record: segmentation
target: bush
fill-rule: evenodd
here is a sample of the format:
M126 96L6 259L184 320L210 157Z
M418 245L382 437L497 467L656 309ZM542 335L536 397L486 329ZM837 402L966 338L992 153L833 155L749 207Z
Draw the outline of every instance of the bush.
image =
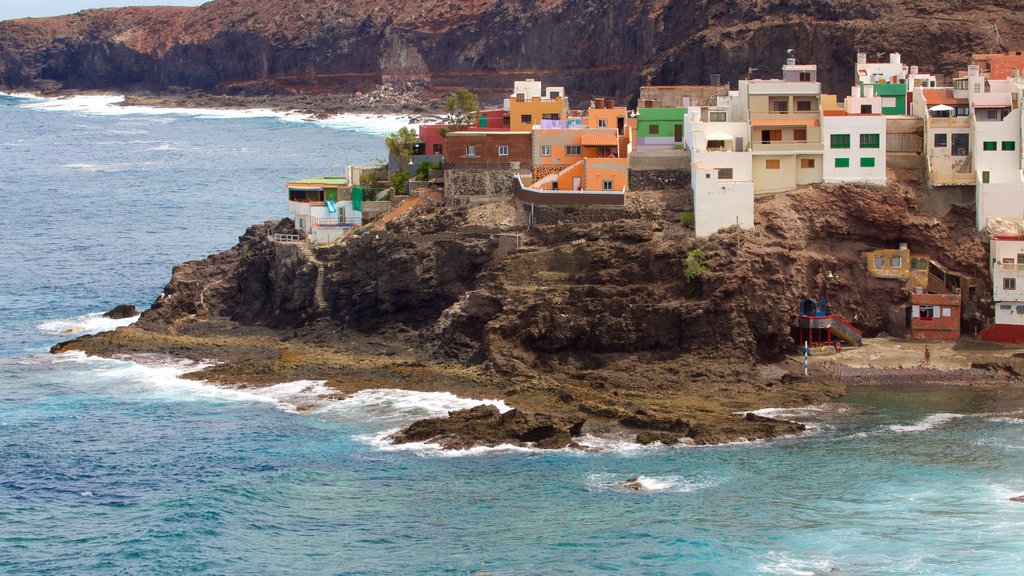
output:
M689 251L685 263L685 270L684 272L687 282L690 282L706 273L707 269L707 256L698 248Z
M360 186L374 188L376 187L380 180L380 175L378 170L369 170L361 173L360 180Z
M432 168L432 163L428 160L423 160L417 164L416 180L425 181L429 179L429 173Z
M391 175L390 182L395 191L395 194L399 195L406 194L405 184L410 180L410 175L407 171L401 170Z
M680 214L680 223L684 226L692 226L694 222L694 213L691 211L685 211Z

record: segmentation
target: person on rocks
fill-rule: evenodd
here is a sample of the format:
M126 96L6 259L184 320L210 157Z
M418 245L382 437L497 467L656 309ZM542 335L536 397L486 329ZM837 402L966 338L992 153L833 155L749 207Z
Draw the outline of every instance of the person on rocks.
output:
M928 345L926 344L924 348L924 358L925 364L931 363L930 362L930 349Z

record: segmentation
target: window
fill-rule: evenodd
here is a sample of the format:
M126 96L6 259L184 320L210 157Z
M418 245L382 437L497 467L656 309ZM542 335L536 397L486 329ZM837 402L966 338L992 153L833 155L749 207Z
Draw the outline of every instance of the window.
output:
M874 268L879 269L879 268L883 268L885 264L885 257L883 256L875 256L874 259Z
M948 135L944 133L936 133L934 136L934 147L947 147Z
M649 127L649 134L654 135L656 135L660 133L660 129L659 125L655 124L651 124Z
M577 145L567 145L565 148L565 152L567 156L581 156L581 146Z
M709 113L709 122L726 122L726 112L720 111L714 111Z
M1000 118L999 119L1000 114L998 110L986 110L986 118L989 120L999 120Z
M933 320L935 317L935 307L923 305L919 307L919 318L923 320Z
M832 134L830 140L831 148L850 148L850 135L846 134Z
M862 157L860 160L860 167L875 167L875 157Z
M811 80L811 73L809 72L800 72L799 75L799 81L804 82L810 82Z
M1016 313L1019 314L1024 314L1024 305L1018 305L1016 308Z
M902 268L902 256L894 256L890 258L890 268Z
M796 142L806 142L807 138L807 129L794 129L793 134L793 140Z
M810 169L815 168L815 159L811 158L803 158L800 162L800 167L804 169Z
M969 156L970 138L969 134L952 134L951 151L951 156Z
M442 154L443 152L443 145L439 143L435 143L434 145L433 143L433 154L437 155L438 154Z
M990 182L990 171L983 171L982 174L982 183L985 184L989 184Z
M598 126L602 128L607 127L607 119L600 118L602 119L598 119Z
M1008 304L1001 304L1000 307L1001 310L1005 310L1007 311L1012 310L1012 305Z
M1015 141L1003 141L1001 144L1001 149L1004 151L1014 151L1015 149Z
M507 156L509 153L509 147L506 145L501 145L503 146L498 146L498 155L501 156Z
M733 179L733 168L719 168L718 171L718 178L721 180L729 180Z
M897 99L894 97L882 97L882 108L897 108Z
M811 101L805 100L798 100L796 104L797 111L806 112L811 111Z
M613 188L613 181L611 180L606 180L602 181L602 190L607 191L611 191Z
M983 142L983 150L988 151L993 151L997 150L997 142L993 141L987 141Z
M551 146L549 145L541 145L540 148L540 155L543 156L550 156L551 154Z
M470 146L466 146L466 156L476 156L476 146L474 145L468 145Z
M876 149L880 147L880 138L879 134L860 134L860 148L871 148Z
M1003 290L1015 290L1015 284L1016 278L1003 278Z
M529 124L532 125L532 115L528 114L525 114L521 115L521 122L525 124Z
M781 165L781 161L778 159L767 159L765 163L766 169L780 169Z
M863 114L872 114L872 106L869 104L862 104L860 108L860 113Z
M783 113L788 112L788 100L772 100L771 103L772 112L779 113Z
M555 191L559 190L559 185L557 181L553 181L555 182L552 182L552 190Z
M1018 254L1017 257L1017 264L1024 264L1024 254Z
M836 168L847 168L850 166L850 162L849 158L835 158L835 164L834 164Z

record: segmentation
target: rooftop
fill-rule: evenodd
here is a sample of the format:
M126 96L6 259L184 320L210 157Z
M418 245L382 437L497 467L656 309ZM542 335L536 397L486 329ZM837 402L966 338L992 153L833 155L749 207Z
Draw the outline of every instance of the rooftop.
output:
M286 186L348 186L348 180L343 177L328 177L311 178L289 181Z

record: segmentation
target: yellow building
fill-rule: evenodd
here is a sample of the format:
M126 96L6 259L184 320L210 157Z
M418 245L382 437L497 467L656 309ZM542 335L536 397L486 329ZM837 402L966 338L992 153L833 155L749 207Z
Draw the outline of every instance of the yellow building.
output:
M569 103L562 87L550 87L543 89L540 81L530 80L515 82L513 94L504 103L505 110L509 112L510 131L530 131L534 125L540 125L542 120L563 120L569 117Z

